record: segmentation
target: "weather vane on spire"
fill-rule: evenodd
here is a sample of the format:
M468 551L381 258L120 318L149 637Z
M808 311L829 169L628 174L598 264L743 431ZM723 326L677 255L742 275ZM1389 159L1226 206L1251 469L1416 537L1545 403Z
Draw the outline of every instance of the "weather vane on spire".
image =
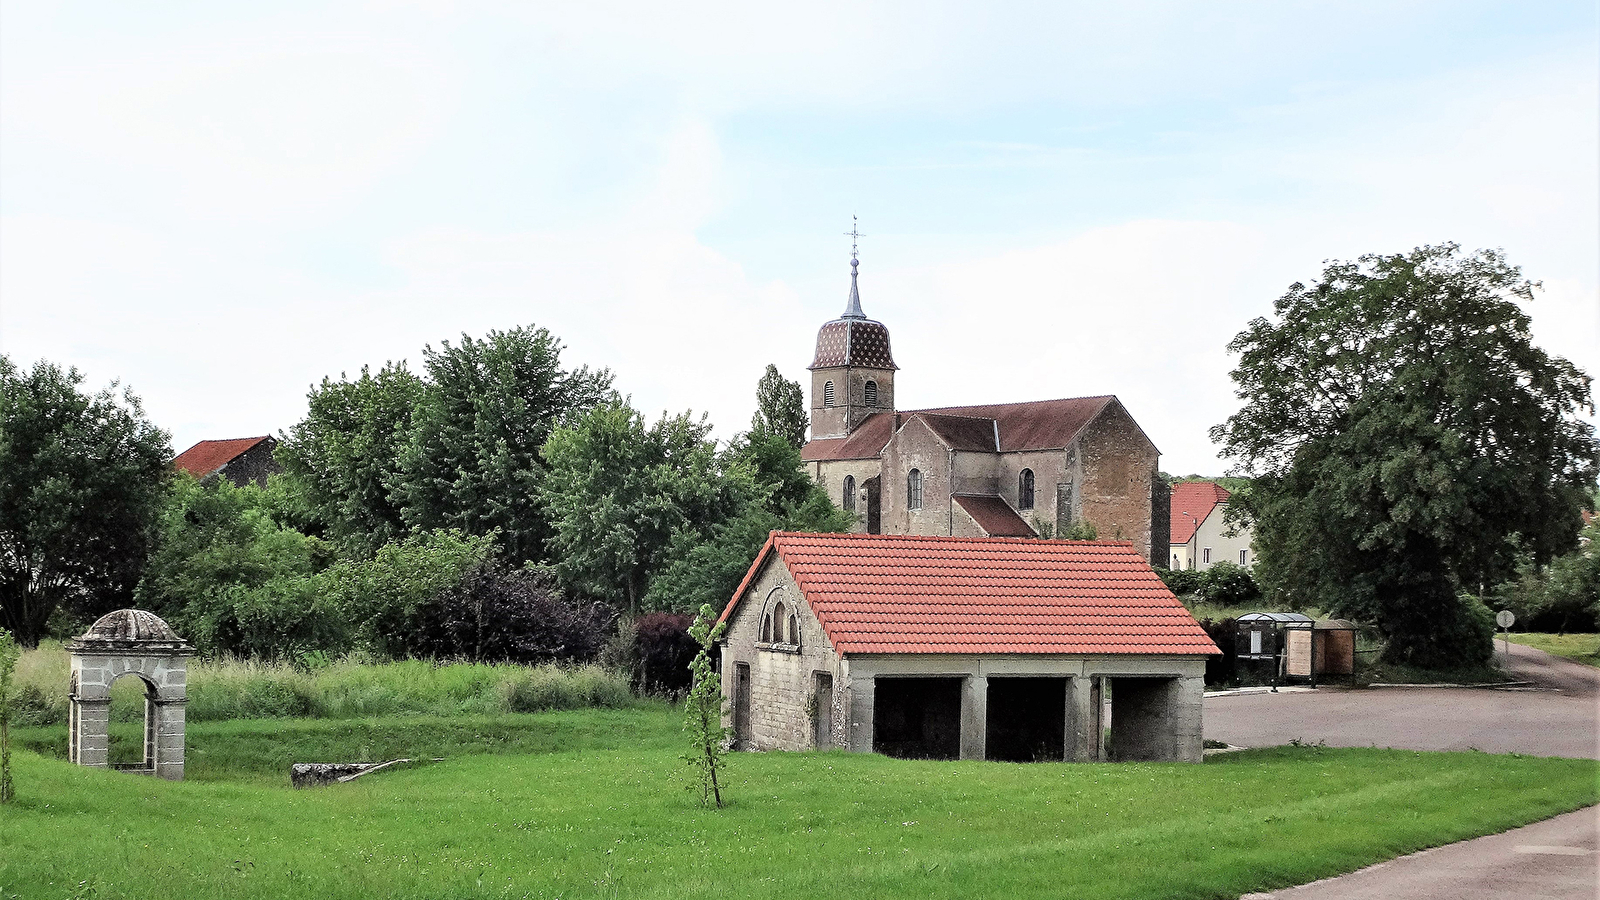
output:
M845 234L852 237L852 251L851 255L853 265L858 257L857 246L859 237L864 236L859 233L858 226L858 218L853 213L852 218L853 226L851 232Z

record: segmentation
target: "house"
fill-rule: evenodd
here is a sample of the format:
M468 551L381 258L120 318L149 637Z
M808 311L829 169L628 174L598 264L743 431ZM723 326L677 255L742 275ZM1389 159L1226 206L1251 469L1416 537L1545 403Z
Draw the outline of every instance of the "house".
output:
M1219 651L1131 542L863 534L805 534L772 532L720 619L729 626L721 648L723 683L736 748L796 750L835 747L902 757L1010 760L1201 760L1203 678L1206 659Z
M1227 561L1247 568L1255 564L1251 532L1248 526L1231 524L1226 521L1226 506L1231 493L1216 483L1208 481L1179 482L1172 487L1170 520L1171 524L1170 569L1206 570L1218 562Z
M281 471L273 456L277 442L271 435L248 438L200 441L173 459L173 466L200 479L216 476L226 478L238 487L248 482L265 487L267 476Z
M810 475L844 510L856 516L854 531L876 534L1048 537L1064 534L1081 520L1092 524L1100 537L1128 540L1153 564L1164 564L1168 534L1166 481L1158 476L1159 452L1115 395L900 411L895 404L895 373L888 328L863 314L858 289L858 261L852 258L852 283L845 313L820 327L811 366L811 434L801 453Z

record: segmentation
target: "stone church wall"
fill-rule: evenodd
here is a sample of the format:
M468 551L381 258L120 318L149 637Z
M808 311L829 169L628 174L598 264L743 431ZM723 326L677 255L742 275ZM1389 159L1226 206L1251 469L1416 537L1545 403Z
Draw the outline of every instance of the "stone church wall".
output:
M855 533L864 533L867 529L867 503L865 493L865 484L867 480L878 475L882 466L881 460L876 458L857 460L820 461L808 464L813 479L827 494L836 507L843 508L843 487L845 478L852 475L855 479L856 495L855 520L850 530Z
M1080 459L1083 470L1081 515L1095 525L1101 539L1130 540L1141 555L1150 558L1152 531L1151 499L1157 472L1159 456L1132 418L1118 402L1107 407L1080 438Z
M921 419L915 418L906 421L885 449L883 456L882 532L886 534L949 535L951 526L952 466L951 452ZM907 509L909 472L915 468L923 475L922 507L918 510Z
M806 750L814 748L813 722L807 705L815 692L815 674L823 671L833 677L833 746L844 746L847 738L848 701L838 657L821 626L799 592L781 559L773 553L732 617L722 649L722 687L731 714L733 708L737 662L749 665L751 681L750 742L739 749L773 750ZM799 651L772 648L759 642L762 613L774 599L775 593L796 615L801 633Z

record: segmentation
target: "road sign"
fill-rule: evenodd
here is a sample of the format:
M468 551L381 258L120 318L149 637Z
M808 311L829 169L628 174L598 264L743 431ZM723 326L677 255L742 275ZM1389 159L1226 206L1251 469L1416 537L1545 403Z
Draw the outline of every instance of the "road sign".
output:
M1509 610L1502 610L1496 614L1496 624L1503 629L1509 629L1515 622L1516 618L1513 612Z

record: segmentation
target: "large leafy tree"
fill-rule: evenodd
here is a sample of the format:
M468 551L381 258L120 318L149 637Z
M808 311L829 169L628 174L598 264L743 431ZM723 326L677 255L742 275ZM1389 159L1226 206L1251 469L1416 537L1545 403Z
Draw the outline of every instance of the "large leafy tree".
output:
M1513 569L1518 546L1544 561L1573 546L1581 507L1595 477L1594 430L1577 415L1592 408L1588 378L1568 361L1534 347L1520 302L1530 300L1535 287L1496 250L1463 255L1453 243L1328 264L1317 283L1293 285L1276 303L1274 319L1258 318L1229 345L1241 357L1233 376L1243 407L1211 434L1256 479L1243 502L1255 520L1261 578L1280 598L1374 621L1386 633L1391 660L1441 666L1486 658L1489 648L1482 606L1461 603L1458 592L1498 582Z
M114 385L92 394L82 391L83 375L42 361L25 372L0 355L0 626L12 631L23 646L33 646L45 632L47 620L59 607L89 617L128 603L149 549L152 525L161 508L170 470L171 449L168 435L147 420L137 396Z
M426 384L401 363L390 363L374 375L364 366L358 379L325 380L309 392L307 417L287 432L275 453L290 484L309 509L310 517L325 530L325 536L341 547L366 556L407 531L401 509L391 485L400 478L400 456L410 440L414 413Z
M794 448L799 448L805 443L809 422L800 385L784 378L774 364L769 364L757 386L757 409L752 422L752 432L756 434L767 433L777 435Z
M665 417L647 427L642 416L623 401L617 400L588 411L569 426L557 428L543 448L550 470L543 480L541 497L553 525L550 547L561 583L570 590L607 599L636 612L653 575L665 565L673 534L684 530L700 532L736 511L741 489L719 474L714 443L708 439L709 424L686 413Z
M492 331L482 340L463 335L459 344L425 349L427 382L415 411L412 432L392 485L405 525L414 528L454 528L475 536L497 531L504 555L513 563L541 558L552 532L538 501L546 467L539 452L559 422L612 396L610 370L564 369L560 360L563 344L544 328L521 327L507 331Z

